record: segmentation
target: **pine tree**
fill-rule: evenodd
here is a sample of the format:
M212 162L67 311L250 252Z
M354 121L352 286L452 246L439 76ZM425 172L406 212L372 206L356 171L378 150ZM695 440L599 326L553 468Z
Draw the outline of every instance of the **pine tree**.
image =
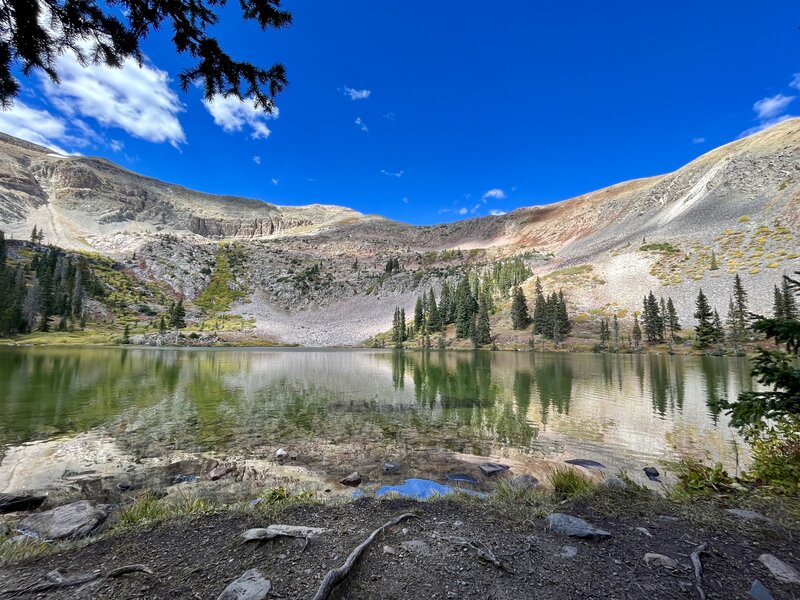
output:
M400 338L403 342L407 340L409 336L408 335L405 312L404 308L400 308Z
M4 232L0 229L0 272L4 271L6 266L7 260L7 251L5 237Z
M707 298L700 288L696 302L696 309L694 316L697 321L696 332L696 341L695 343L698 348L705 349L709 348L714 343L717 336L716 330L714 324L714 314L708 303Z
M741 327L739 315L732 296L729 300L728 315L727 313L726 323L728 330L728 337L732 346L734 353L738 352L740 346L744 339L744 329Z
M773 314L773 318L780 320L784 319L785 309L784 303L783 294L780 288L775 284L774 291Z
M470 328L474 321L474 317L477 309L477 305L470 288L469 278L465 275L458 284L456 291L456 312L455 316L456 326L456 333L459 338L467 338L470 334Z
M800 319L800 314L798 311L797 302L794 294L790 288L789 283L790 279L784 278L782 284L783 314L783 319L788 320L796 320Z
M520 287L516 286L513 291L513 297L511 310L512 326L514 330L522 330L527 328L530 324L530 318L526 299L524 293Z
M645 338L649 344L654 344L661 341L661 333L663 329L663 323L658 303L652 291L644 298L643 305L643 321Z
M414 332L420 332L423 330L423 326L425 318L425 316L422 297L418 297L416 302L414 316Z
M666 304L664 299L662 295L659 302L660 308L660 322L661 326L660 335L660 340L663 341L667 339L668 316Z
M668 297L667 304L667 311L666 316L667 328L669 332L671 341L675 342L675 332L680 331L681 327L679 320L678 315L671 297Z
M126 324L123 331L122 342L123 345L127 345L131 343L130 334L130 329L129 324Z
M170 320L169 325L176 330L178 330L186 327L185 317L186 315L186 311L183 304L183 300L179 299L178 303L173 303L169 316Z
M632 336L634 347L634 349L639 349L642 339L642 332L641 328L639 324L638 313L634 313L634 323L632 332Z
M619 345L619 327L618 318L615 313L613 319L614 341L614 351L618 353Z
M159 333L163 335L166 331L166 324L163 314L161 317L160 315L159 323L158 327Z
M735 314L738 326L742 331L746 340L746 332L749 322L748 299L748 295L743 285L738 273L734 277L733 295Z
M709 270L718 270L719 268L718 264L717 263L715 252L713 249L712 252Z
M544 297L540 279L537 277L535 284L534 294L535 302L533 318L533 332L536 333L545 335L547 320L547 309L545 297Z
M559 329L560 339L563 339L571 332L572 326L568 313L565 298L562 290L559 290L558 295L558 301L556 307L556 317Z
M716 346L720 348L724 345L725 335L723 324L719 314L716 308L713 312L713 319L712 323L713 329L713 339Z
M30 241L35 244L38 240L38 233L36 225L34 225L31 235Z
M439 307L441 320L441 329L443 332L447 325L452 322L451 314L451 296L449 283L445 281L442 286L442 289L440 297L440 303Z
M489 344L491 341L491 337L489 315L487 306L482 303L479 307L477 319L475 326L475 340L478 346Z
M430 289L427 306L428 308L428 313L426 318L428 325L428 329L433 332L437 332L442 330L442 326L441 317L433 289Z

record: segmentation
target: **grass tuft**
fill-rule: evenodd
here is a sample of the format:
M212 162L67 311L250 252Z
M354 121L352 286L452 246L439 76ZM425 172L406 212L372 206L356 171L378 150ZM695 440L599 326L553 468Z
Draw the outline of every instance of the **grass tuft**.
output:
M589 494L596 486L595 482L590 478L577 470L567 467L558 467L547 476L553 489L553 493L559 500L575 499Z

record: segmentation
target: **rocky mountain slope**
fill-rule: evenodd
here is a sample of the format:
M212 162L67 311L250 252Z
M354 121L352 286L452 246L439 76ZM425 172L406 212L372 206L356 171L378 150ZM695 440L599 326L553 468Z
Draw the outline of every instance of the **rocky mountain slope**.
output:
M739 272L751 292L754 311L769 310L772 286L781 274L800 265L800 119L793 119L705 154L674 173L627 182L551 205L521 209L502 215L421 228L333 206L280 207L255 200L204 194L138 175L102 159L56 155L43 148L0 134L0 229L17 238L27 238L35 225L47 241L72 250L93 250L118 260L133 276L163 284L172 295L194 300L216 282L237 291L224 308L255 320L257 333L284 341L312 345L353 344L389 327L395 305L411 310L419 292L471 268L483 268L507 257L522 256L548 288L563 288L575 313L600 310L624 316L639 308L642 296L652 289L658 295L671 295L683 317L689 320L696 291L701 286L724 315L733 273ZM220 244L236 246L239 266L220 279ZM389 258L398 258L403 270L389 275L384 268Z

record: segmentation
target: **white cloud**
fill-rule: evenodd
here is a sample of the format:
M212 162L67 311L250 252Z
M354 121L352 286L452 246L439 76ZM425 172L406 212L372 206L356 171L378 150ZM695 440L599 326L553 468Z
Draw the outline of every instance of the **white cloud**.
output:
M363 89L359 90L345 86L342 91L343 91L344 95L349 96L351 100L361 100L369 98L371 94L371 90L367 89Z
M705 143L706 139L703 137L696 137L692 138L692 143L695 144L701 144Z
M74 138L67 133L67 122L45 110L41 110L30 107L17 99L9 110L0 110L0 130L8 134L49 148L62 154L70 154L57 144L61 143L74 143Z
M493 199L502 200L506 198L506 193L502 189L494 188L487 191L482 197L483 200Z
M109 141L109 146L114 152L118 152L124 149L124 144L122 141L113 139Z
M261 157L257 155L254 155L252 158L253 162L257 165L261 165L262 161Z
M256 107L253 100L242 101L233 96L225 97L217 94L212 101L203 100L204 105L213 118L215 123L228 133L238 132L246 128L250 129L250 138L255 139L266 139L272 133L266 124L267 120L278 118L279 112L276 106L273 113L267 113Z
M369 130L365 123L361 118L362 117L357 117L355 120L355 124L362 130L360 131L368 132Z
M493 216L499 216L507 214L506 211L496 209L492 209L489 214Z
M403 196L402 201L404 204L408 204L409 202L409 201L408 197L404 197Z
M399 178L403 176L404 172L405 171L401 170L396 172L391 172L384 169L381 169L381 173L387 176L392 177Z
M390 111L382 115L383 117L384 118L390 120L394 120L395 116L396 116L394 112Z
M60 79L60 85L53 84L47 77L42 77L46 97L64 114L71 117L79 115L95 119L104 127L117 127L138 138L157 143L167 142L175 146L187 141L177 115L185 109L170 87L168 73L159 69L146 61L140 66L132 59L125 60L121 68L113 68L102 65L82 66L73 53L67 52L56 60L56 70Z
M771 97L766 97L754 103L753 109L756 113L759 120L769 120L780 116L791 102L795 99L795 96L787 96L783 94L778 94Z
M272 184L277 186L279 184L279 180L275 178L272 178L271 180Z
M794 73L791 80L789 85L793 88L799 90L800 90L800 73Z
M465 207L461 207L463 208L458 209L457 214L461 215L465 215L468 213L468 209Z

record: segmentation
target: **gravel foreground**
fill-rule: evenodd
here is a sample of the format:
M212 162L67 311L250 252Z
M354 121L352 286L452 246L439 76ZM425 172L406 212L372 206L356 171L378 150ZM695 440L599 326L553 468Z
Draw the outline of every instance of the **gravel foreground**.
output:
M479 501L440 500L428 502L364 499L352 502L299 506L285 511L276 522L254 512L226 513L184 519L106 537L86 546L0 568L0 598L119 599L215 599L248 569L257 569L272 583L268 598L313 598L327 571L342 564L350 552L386 521L406 512L416 516L388 529L371 544L349 575L329 597L344 599L478 598L489 599L570 599L574 598L621 599L701 598L691 554L702 544L700 584L708 599L763 598L800 599L800 583L781 582L759 558L771 553L791 568L800 568L800 550L796 531L773 521L739 518L716 508L712 518L655 514L665 506L633 507L621 515L588 499L560 505L558 511L581 518L612 535L596 541L571 537L550 528L545 518L524 518L524 509L511 515ZM103 572L138 563L154 571L97 579L84 585L36 593L8 591L59 578ZM275 522L326 528L329 532L311 539L279 538L263 542L243 542L243 531ZM754 580L759 580L771 596L749 595ZM648 552L664 556L645 560Z

